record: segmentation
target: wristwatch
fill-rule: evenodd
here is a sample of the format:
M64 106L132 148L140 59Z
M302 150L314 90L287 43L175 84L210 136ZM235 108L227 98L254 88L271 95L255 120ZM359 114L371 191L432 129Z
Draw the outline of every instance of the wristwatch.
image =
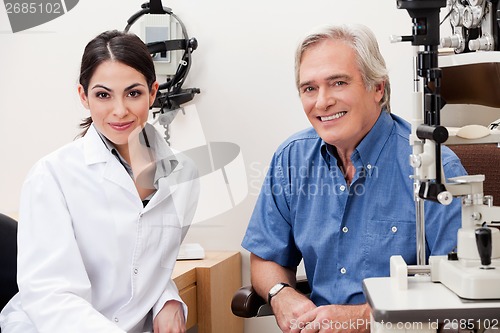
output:
M268 294L268 304L270 304L271 300L271 298L277 295L282 289L286 287L290 287L290 285L286 283L282 282L281 282L279 283L278 283L271 288Z

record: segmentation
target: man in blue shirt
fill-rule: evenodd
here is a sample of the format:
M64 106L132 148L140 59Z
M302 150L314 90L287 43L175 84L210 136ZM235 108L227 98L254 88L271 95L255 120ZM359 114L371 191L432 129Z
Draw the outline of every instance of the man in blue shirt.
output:
M389 259L391 255L402 255L408 264L416 264L415 205L413 195L413 182L409 176L414 173L408 161L412 150L409 144L410 126L406 121L390 113L390 85L386 67L375 37L365 26L334 26L324 28L306 37L297 50L296 59L296 81L303 108L313 128L297 133L284 142L275 153L242 244L251 253L251 271L252 285L259 294L270 302L281 330L285 332L330 332L335 330L360 332L369 330L369 308L362 292L362 280L368 277L389 275ZM451 205L444 207L436 203L426 202L426 253L434 255L446 254L455 247L457 230L461 224L460 202L455 198ZM458 158L444 146L441 153L446 178L466 174ZM312 291L309 299L287 286L296 284L296 269L302 259Z

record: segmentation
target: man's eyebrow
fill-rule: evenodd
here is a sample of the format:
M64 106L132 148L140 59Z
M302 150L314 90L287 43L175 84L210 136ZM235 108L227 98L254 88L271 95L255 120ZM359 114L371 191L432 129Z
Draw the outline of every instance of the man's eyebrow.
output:
M299 89L304 87L307 86L311 85L312 81L306 81L299 84Z
M350 75L346 74L334 74L327 77L326 77L325 81L332 81L339 80L339 79L348 81L352 79L352 78ZM311 85L314 81L306 81L299 84L299 88L300 88Z
M347 74L335 74L330 76L325 80L329 81L340 80L338 79L346 80L350 80L351 78L351 76Z

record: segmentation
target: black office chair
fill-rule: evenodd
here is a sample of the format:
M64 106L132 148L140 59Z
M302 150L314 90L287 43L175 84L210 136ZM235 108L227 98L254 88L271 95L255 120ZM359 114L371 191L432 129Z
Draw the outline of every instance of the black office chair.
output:
M11 298L18 292L18 288L16 279L17 271L17 222L13 219L5 215L0 213L0 293L0 311L4 307Z
M500 205L500 148L495 144L481 144L477 145L450 145L450 147L460 159L462 164L469 175L480 174L484 174L486 179L483 188L484 195L493 195L493 201L495 205ZM252 286L242 286L234 295L232 300L231 307L233 314L240 317L247 318L264 316L273 314L271 308L264 299L261 298L255 291ZM297 282L297 289L306 295L310 293L310 287L306 279Z

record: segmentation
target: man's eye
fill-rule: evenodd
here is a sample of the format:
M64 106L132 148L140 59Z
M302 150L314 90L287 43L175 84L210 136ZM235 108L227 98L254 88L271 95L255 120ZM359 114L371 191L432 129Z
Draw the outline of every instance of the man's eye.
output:
M344 81L335 81L334 84L336 86L340 86L348 84Z
M310 92L315 90L313 87L309 86L305 87L303 89L304 94L306 92Z

